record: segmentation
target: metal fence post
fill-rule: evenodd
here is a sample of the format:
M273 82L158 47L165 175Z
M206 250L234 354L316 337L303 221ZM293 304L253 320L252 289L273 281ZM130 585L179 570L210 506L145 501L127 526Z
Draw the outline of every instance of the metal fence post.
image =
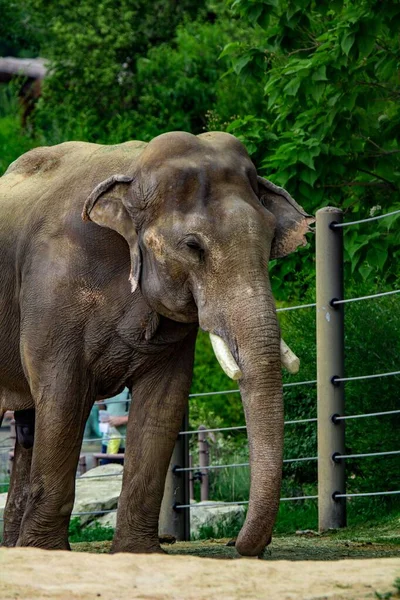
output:
M186 505L190 503L189 484L189 471L177 472L173 469L177 467L185 468L189 466L189 442L188 435L179 435L174 448L169 467L166 479L163 499L160 511L159 526L159 536L168 535L175 537L179 541L190 541L190 508L178 509L180 504ZM188 431L188 412L187 410L181 427L183 431Z
M198 439L199 461L199 465L201 474L200 487L200 501L207 501L209 498L209 473L208 469L203 468L209 466L209 445L207 439L207 434L202 431L208 429L202 424L199 428Z
M332 528L346 527L346 505L345 498L335 499L335 492L345 494L345 464L343 460L335 461L335 454L345 454L345 421L334 421L334 415L344 415L344 383L335 384L335 377L344 377L344 305L332 306L332 299L343 299L343 229L332 227L332 223L341 223L343 219L342 211L336 208L326 207L316 212L316 292L317 314L317 334L318 452L318 496L319 530L323 531Z
M189 475L189 494L190 500L194 500L194 472L190 470ZM189 467L192 468L193 466L193 458L191 452L189 455Z

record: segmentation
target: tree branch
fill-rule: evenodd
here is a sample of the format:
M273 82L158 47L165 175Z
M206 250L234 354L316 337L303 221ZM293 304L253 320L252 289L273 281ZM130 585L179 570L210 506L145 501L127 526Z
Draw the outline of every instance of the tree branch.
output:
M379 187L384 188L391 187L394 185L390 183L368 182L363 182L353 181L351 182L347 182L339 184L328 184L321 186L324 188L332 188L353 187Z
M394 183L379 175L370 171L361 168L357 168L358 171L368 174L376 178L381 180L381 181L385 182L392 187L393 190L397 190L397 186Z

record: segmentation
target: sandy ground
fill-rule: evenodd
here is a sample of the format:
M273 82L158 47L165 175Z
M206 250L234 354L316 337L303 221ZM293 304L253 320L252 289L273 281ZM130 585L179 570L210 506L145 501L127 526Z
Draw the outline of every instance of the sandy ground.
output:
M255 559L223 560L177 555L136 555L124 554L114 555L41 550L30 548L7 549L3 547L0 551L0 600L22 599L45 600L126 600L139 599L176 600L180 599L197 600L210 600L214 598L251 600L256 599L281 600L290 599L303 600L344 599L361 600L377 597L375 593L386 594L385 598L398 598L393 583L400 574L400 558L361 559L332 561L263 561Z

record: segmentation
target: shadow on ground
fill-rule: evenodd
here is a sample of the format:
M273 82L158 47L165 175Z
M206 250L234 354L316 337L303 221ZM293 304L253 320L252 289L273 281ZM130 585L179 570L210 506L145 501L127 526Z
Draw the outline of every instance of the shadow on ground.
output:
M271 546L264 552L263 560L289 560L294 561L337 560L349 558L379 558L400 557L400 521L396 530L393 526L393 522L390 527L386 526L370 528L345 529L339 532L330 532L320 535L314 532L305 532L299 535L284 535L274 536ZM189 555L207 558L226 559L240 558L234 547L226 546L228 539L187 542L179 542L172 545L164 546L165 551L172 555ZM71 545L74 551L83 552L106 553L110 550L111 542L90 542L86 543L78 543Z

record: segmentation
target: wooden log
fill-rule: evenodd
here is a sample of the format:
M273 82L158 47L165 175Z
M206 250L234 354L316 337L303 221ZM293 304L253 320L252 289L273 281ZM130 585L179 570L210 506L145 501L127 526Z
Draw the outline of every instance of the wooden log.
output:
M41 80L45 77L47 73L46 60L42 58L24 58L26 59L11 57L0 57L0 82L8 82L14 77L19 76L26 77L30 79L37 79Z

